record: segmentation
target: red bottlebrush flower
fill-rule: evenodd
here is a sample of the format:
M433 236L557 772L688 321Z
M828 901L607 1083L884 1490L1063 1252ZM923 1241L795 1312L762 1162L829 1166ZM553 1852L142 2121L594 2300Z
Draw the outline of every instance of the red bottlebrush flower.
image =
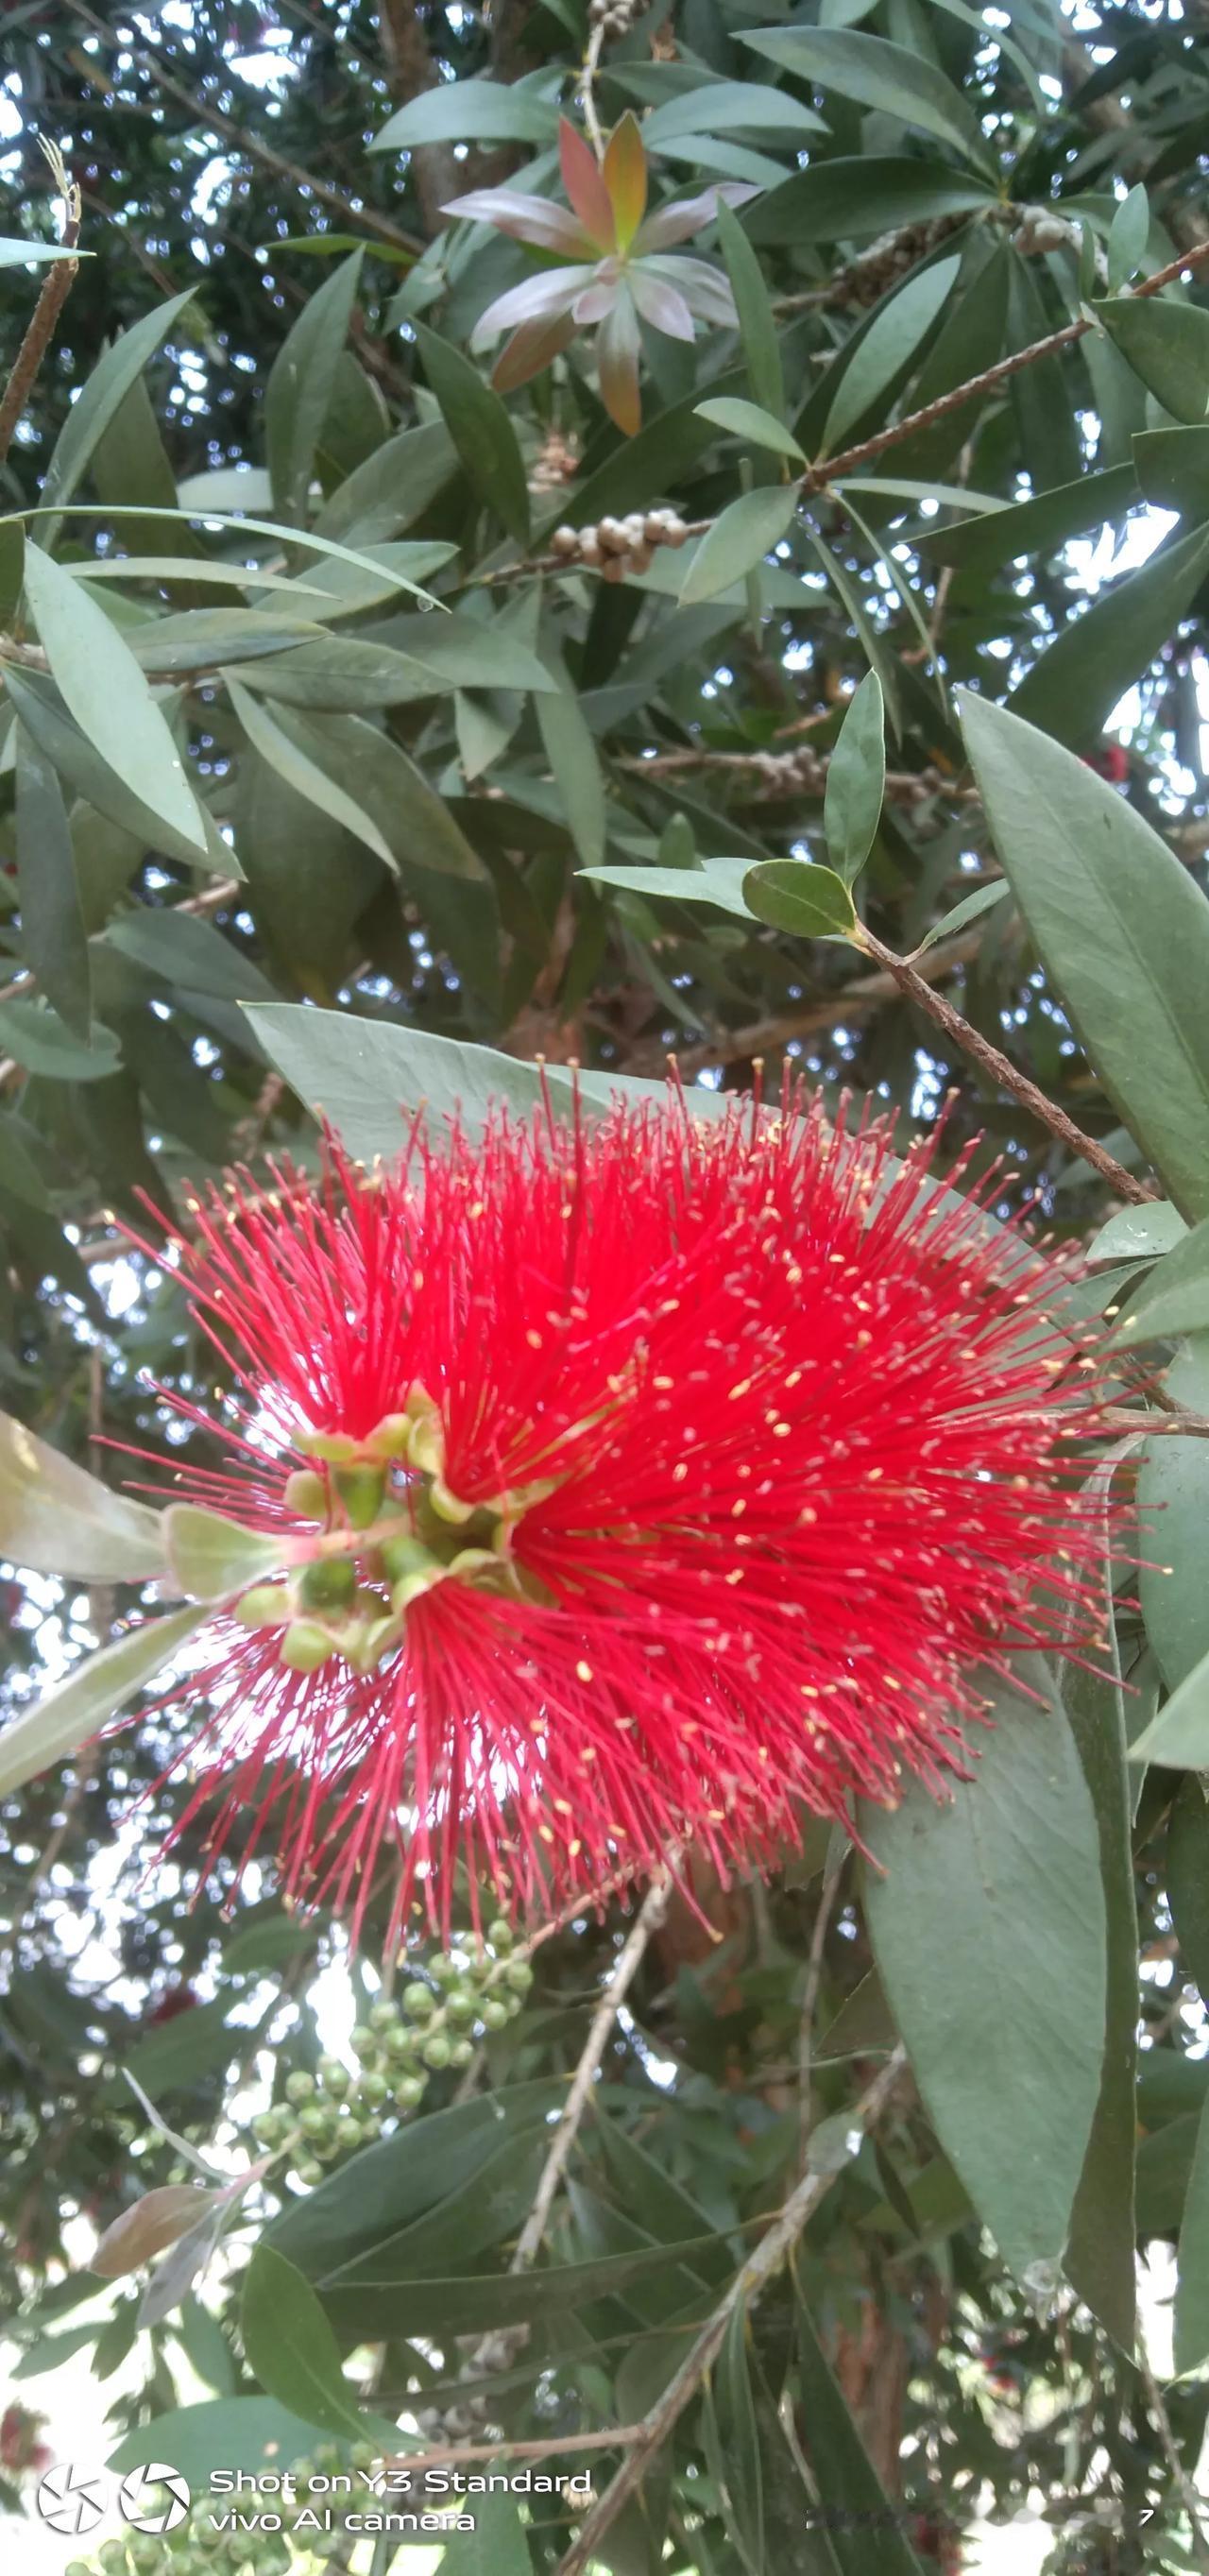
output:
M892 1803L908 1770L938 1789L982 1703L970 1668L1017 1645L1091 1640L1098 1519L1080 1499L1077 1451L1098 1422L1078 1339L1046 1316L1056 1274L933 1178L930 1147L895 1165L886 1124L851 1134L787 1099L779 1116L748 1103L700 1125L675 1093L602 1119L493 1116L481 1141L414 1138L397 1166L368 1175L331 1143L318 1189L287 1169L268 1200L244 1184L210 1194L179 1257L198 1314L237 1368L245 1398L233 1475L185 1473L185 1493L278 1537L274 1577L222 1608L192 1692L209 1700L190 1819L222 1770L226 1818L278 1809L285 1884L296 1895L360 1907L382 1846L400 1847L396 1925L417 1892L446 1924L458 1862L512 1909L534 1911L650 1867L677 1838L697 1837L721 1871L798 1841L802 1808L841 1815L852 1792Z
M17 2402L7 2406L0 2418L0 2467L16 2477L28 2474L39 2474L53 2462L54 2453L40 2438L46 2419Z

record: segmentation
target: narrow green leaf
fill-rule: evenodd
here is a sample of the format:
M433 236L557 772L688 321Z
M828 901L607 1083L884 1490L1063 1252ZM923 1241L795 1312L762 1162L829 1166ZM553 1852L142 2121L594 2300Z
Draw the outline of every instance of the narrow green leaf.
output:
M1148 1445L1138 1478L1137 1503L1140 1529L1154 1532L1156 1544L1143 1548L1138 1590L1148 1638L1167 1690L1173 1692L1209 1657L1209 1587L1205 1581L1205 1531L1209 1523L1209 1441L1163 1435ZM1166 1394L1199 1415L1209 1412L1209 1337L1197 1336L1183 1345L1166 1374ZM1134 1735L1135 1749L1143 1730Z
M883 396L911 361L936 322L956 281L961 261L954 255L914 271L879 311L844 367L827 415L820 453L825 456L843 447L848 433Z
M1165 1886L1183 1961L1204 1996L1209 1990L1209 1804L1202 1779L1190 1776L1181 1783L1169 1820L1166 1845Z
M715 2472L719 2479L726 2523L749 2576L771 2576L765 2525L763 2469L748 2348L748 2320L745 2300L740 2299L732 2312L707 2393L707 2409L712 2421Z
M345 2381L338 2345L322 2306L306 2279L276 2248L263 2242L256 2247L244 2281L241 2308L243 2347L250 2368L269 2397L328 2432L359 2440L365 2429L354 2393Z
M1186 872L1141 816L1073 754L1005 711L965 691L960 702L967 745L1002 866L1049 974L1108 1095L1162 1176L1178 1209L1192 1221L1209 1213L1209 1025L1203 1003L1209 980L1209 908Z
M360 276L363 253L356 251L312 294L278 350L265 389L266 451L275 505L289 521L304 516L319 440L331 403L341 357L346 344Z
M19 1566L84 1582L137 1582L162 1576L166 1567L161 1517L145 1505L127 1499L35 1436L23 1423L0 1414L0 1553Z
M711 599L756 568L787 532L794 519L798 497L795 487L778 484L744 493L725 507L701 542L688 565L680 591L681 606Z
M713 399L697 404L695 408L698 416L733 434L791 459L804 466L807 460L799 444L780 419L756 403L737 397Z
M1092 308L1131 368L1175 420L1187 423L1203 422L1209 409L1209 311L1184 300L1123 295L1096 301Z
M567 672L553 650L549 657L551 672L559 682L556 693L537 695L534 703L540 734L561 805L581 862L588 868L603 861L607 827L604 781L596 745Z
M114 2474L123 2477L132 2469L168 2459L190 2483L196 2495L209 2494L212 2470L218 2463L231 2472L278 2474L308 2457L315 2449L315 2423L266 2398L245 2395L218 2399L163 2411L135 2430L125 2434L106 2464Z
M795 26L741 34L740 40L801 79L885 113L899 123L933 135L967 161L991 173L994 159L973 107L929 60L904 46L845 28L810 28Z
M1209 1654L1185 1675L1154 1719L1133 1742L1129 1752L1131 1761L1184 1770L1209 1770ZM1198 1557L1198 1573L1203 1580L1203 1561Z
M530 522L529 497L525 469L513 422L503 401L469 360L421 322L413 325L428 380L472 489L521 546L528 543Z
M1125 463L1094 473L1081 474L1075 482L1044 490L1027 501L991 510L962 526L920 531L918 542L930 558L980 576L992 574L1004 564L1037 552L1056 553L1069 537L1117 519L1137 500L1138 486L1133 466Z
M847 708L828 767L824 804L824 830L832 867L844 883L851 886L866 862L877 830L885 787L884 700L876 672L870 671L856 689Z
M810 542L857 635L870 668L876 671L881 685L887 721L897 739L901 732L899 675L896 658L867 612L861 594L860 578L852 576L827 546L819 534L813 531Z
M200 520L207 529L215 526L270 537L282 543L348 564L426 602L430 595L399 571L389 572L380 556L366 555L320 531L288 528L275 521L201 504L174 510L157 506L107 506L104 517L118 521L134 517L140 520L189 523ZM95 518L98 511L91 505L72 505L54 513L40 507L20 512L19 520L37 521L46 516ZM13 522L0 520L0 529ZM199 569L198 579L205 579L205 572Z
M770 297L761 265L734 211L720 199L717 212L718 236L739 319L739 329L753 402L778 420L784 417L785 389L779 340Z
M793 859L767 861L749 869L743 881L743 896L756 917L775 928L805 937L850 936L856 927L856 913L848 886L832 869Z
M1041 1703L987 1676L994 1723L978 1738L974 1775L942 1806L917 1782L894 1812L861 1806L860 1823L873 1865L865 1876L865 1905L877 1966L939 2140L1010 2268L1032 2289L1052 2289L1063 2255L1100 2089L1106 2014L1106 1927L1097 1820L1068 1721L1044 1664L1030 1656L1023 1675ZM1051 1974L1055 1956L1064 1961L1061 1980Z
M8 666L4 685L27 731L65 783L71 785L96 817L102 817L122 835L130 852L119 868L124 884L142 853L152 849L192 867L199 863L193 840L175 832L148 808L70 716L49 676ZM205 864L211 874L234 877L242 875L237 857L201 808L207 835ZM80 874L82 900L89 901L89 880ZM78 817L73 817L73 844L80 850Z
M692 869L662 866L602 866L579 871L583 876L625 892L663 899L707 905L730 913L751 923L756 917L742 889L752 863L741 857L712 857Z
M1178 426L1137 432L1130 443L1139 491L1146 500L1161 508L1174 510L1196 527L1209 515L1209 426Z
M1140 183L1133 186L1117 208L1108 232L1106 247L1109 295L1114 296L1126 287L1131 279L1145 264L1151 221L1146 189Z
M96 256L77 247L24 240L19 237L0 236L0 269L13 266L48 263L69 259L76 260Z
M486 142L550 144L557 140L558 108L552 100L537 97L524 85L472 78L426 88L392 116L368 146L372 152L400 152L443 142Z
M1088 1249L1087 1258L1090 1267L1104 1266L1124 1261L1154 1260L1172 1249L1188 1235L1188 1227L1169 1201L1156 1200L1121 1209L1099 1230Z
M945 168L936 158L864 155L821 159L785 179L745 212L745 230L756 245L803 244L860 240L943 214L978 211L993 201L992 185L963 172Z
M204 822L173 736L130 649L99 606L44 551L27 548L24 587L54 679L75 722L109 766L117 767L142 804L204 859L208 854Z
M115 1071L119 1061L117 1040L109 1029L95 1024L86 1042L77 1037L48 1006L38 1001L19 996L0 1005L0 1049L29 1072L69 1082L102 1081Z
M226 1002L276 1000L276 991L260 968L212 924L178 906L142 906L110 921L104 933L104 944L139 964L159 984Z
M253 746L286 783L355 836L395 872L395 860L389 844L362 806L328 775L310 747L304 719L294 712L288 732L237 680L230 670L221 673L232 707ZM311 736L309 742L320 749L320 738Z
M65 804L56 772L19 720L14 727L16 863L24 956L42 991L69 1030L87 1041L92 1016L89 956L74 851Z
M998 880L978 887L951 907L931 928L913 954L921 955L935 944L981 916L1010 894L1011 890L1006 880Z
M39 1703L0 1730L0 1793L6 1796L79 1749L170 1660L206 1614L192 1606L149 1621L85 1660Z
M195 289L191 286L130 326L106 350L69 409L46 472L39 515L55 519L83 480L98 446L133 385L194 298ZM40 536L48 548L55 543L55 525Z

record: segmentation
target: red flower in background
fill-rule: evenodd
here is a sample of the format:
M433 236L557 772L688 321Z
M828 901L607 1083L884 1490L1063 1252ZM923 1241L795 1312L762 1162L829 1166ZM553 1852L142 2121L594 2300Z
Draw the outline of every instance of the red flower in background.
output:
M507 329L513 333L493 370L498 390L510 391L544 370L582 328L598 326L597 350L601 401L619 427L633 435L641 425L639 316L667 336L692 341L696 319L733 328L738 316L725 274L706 261L664 254L715 219L719 201L738 206L760 192L744 183L725 183L646 215L649 170L637 121L627 112L611 135L602 162L567 119L560 124L560 162L571 212L539 196L505 188L477 190L450 201L442 211L485 222L536 249L567 254L574 264L549 268L492 301L475 326L471 346L485 345Z
M14 2477L30 2474L40 2474L53 2463L54 2453L40 2438L47 2418L14 2401L7 2406L0 2418L0 2468Z
M620 1872L645 1872L677 1837L696 1836L722 1870L798 1841L802 1807L840 1815L853 1792L892 1803L910 1770L938 1789L982 1703L969 1669L1019 1643L1090 1641L1097 1627L1090 1570L1103 1549L1070 1446L1097 1427L1078 1342L1047 1315L1056 1275L930 1177L930 1149L893 1164L888 1126L830 1130L821 1114L736 1105L716 1123L696 1124L675 1092L665 1104L616 1107L600 1122L494 1115L480 1143L457 1131L371 1176L330 1146L320 1188L287 1171L270 1199L212 1191L179 1258L197 1313L237 1366L246 1396L233 1474L184 1473L186 1493L270 1532L277 1577L230 1601L211 1636L192 1816L223 1774L217 1846L237 1814L276 1811L287 1888L359 1909L384 1844L402 1855L395 1923L417 1892L445 1923L459 1863L511 1908L542 1909Z

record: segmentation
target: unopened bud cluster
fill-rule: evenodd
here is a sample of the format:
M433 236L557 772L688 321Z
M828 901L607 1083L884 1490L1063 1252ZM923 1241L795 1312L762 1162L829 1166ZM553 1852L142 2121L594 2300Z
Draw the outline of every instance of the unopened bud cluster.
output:
M598 569L606 580L616 582L648 568L659 546L681 547L690 532L681 517L671 508L658 508L645 512L635 512L621 519L609 516L582 528L559 526L550 538L550 551L567 563Z
M395 1999L376 2002L350 2038L358 2072L331 2056L320 2057L313 2072L297 2070L286 2077L281 2101L254 2118L253 2135L260 2149L290 2160L300 2182L310 2188L322 2180L325 2165L374 2141L387 2126L419 2109L431 2074L468 2067L478 2040L505 2028L520 2012L534 1977L527 1958L512 1955L513 1932L502 1918L488 1926L487 1947L438 1953L428 1958Z

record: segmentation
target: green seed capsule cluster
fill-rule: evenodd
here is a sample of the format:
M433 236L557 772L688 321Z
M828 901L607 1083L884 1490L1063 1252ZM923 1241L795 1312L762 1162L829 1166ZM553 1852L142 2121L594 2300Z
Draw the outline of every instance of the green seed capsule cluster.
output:
M451 1950L430 1956L391 2001L376 2002L350 2040L359 2070L355 2075L337 2058L321 2057L313 2072L297 2071L286 2078L281 2101L257 2116L252 2125L257 2146L275 2156L288 2156L300 2182L310 2187L322 2180L325 2166L374 2140L389 2126L420 2108L431 2074L468 2067L480 2037L502 2030L520 2012L534 1977L528 1959L512 1954L512 1928L502 1919L489 1924L484 1948Z

